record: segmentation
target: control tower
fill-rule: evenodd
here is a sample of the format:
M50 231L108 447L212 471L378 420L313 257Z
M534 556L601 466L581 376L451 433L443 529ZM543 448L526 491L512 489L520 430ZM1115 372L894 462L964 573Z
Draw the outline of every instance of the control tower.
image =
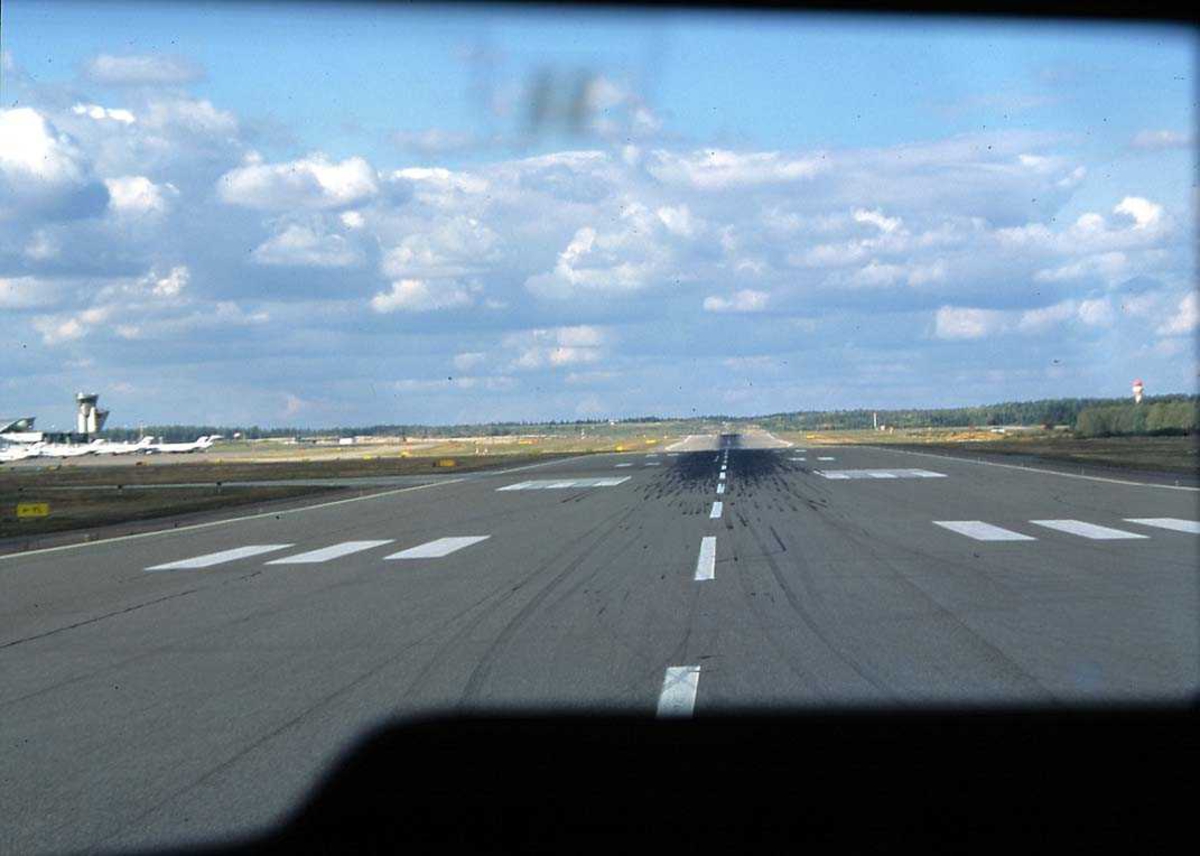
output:
M76 394L77 412L76 433L91 435L101 431L110 412L97 408L98 394L81 392Z

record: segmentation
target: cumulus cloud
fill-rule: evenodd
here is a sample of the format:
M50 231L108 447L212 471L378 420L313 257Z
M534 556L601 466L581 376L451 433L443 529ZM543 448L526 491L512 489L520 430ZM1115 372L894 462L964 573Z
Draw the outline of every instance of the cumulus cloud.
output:
M223 202L259 210L279 210L339 208L358 204L376 195L379 191L375 172L363 158L352 157L336 163L319 153L295 161L270 164L252 160L244 166L228 171L218 181L218 193Z
M54 305L60 298L55 284L32 276L10 278L0 278L0 309L15 310L42 308Z
M474 303L470 290L452 281L431 282L417 279L405 279L392 283L389 291L377 293L370 301L370 308L377 313L384 314L400 311L405 312L424 312L464 307Z
M122 176L103 180L109 195L109 207L119 217L146 217L162 215L168 211L169 199L178 194L178 190L170 183L159 185L144 176Z
M327 233L308 225L293 223L257 247L252 254L254 261L262 265L334 268L353 266L361 261L360 255L345 237L332 233Z
M109 200L104 185L94 179L88 159L72 138L56 129L43 114L32 108L23 107L0 111L0 217L21 212L53 218L85 217L99 212Z
M204 77L203 67L191 60L181 57L156 54L119 56L108 54L101 54L84 63L83 74L89 81L102 85L115 86L153 86L178 85L195 82Z
M1186 335L1200 329L1200 299L1195 291L1184 296L1177 305L1173 314L1158 327L1159 335L1174 336Z
M751 313L764 311L767 307L769 296L766 292L750 289L744 289L734 292L730 297L723 297L714 295L706 297L703 303L703 309L708 312L729 313Z
M588 324L554 328L541 328L507 336L505 340L505 346L518 352L511 364L514 369L527 370L546 368L552 369L598 362L605 356L608 337L602 329Z
M951 340L962 339L970 340L983 338L1001 329L1004 322L1003 312L978 308L943 306L937 310L935 321L935 334L938 338Z

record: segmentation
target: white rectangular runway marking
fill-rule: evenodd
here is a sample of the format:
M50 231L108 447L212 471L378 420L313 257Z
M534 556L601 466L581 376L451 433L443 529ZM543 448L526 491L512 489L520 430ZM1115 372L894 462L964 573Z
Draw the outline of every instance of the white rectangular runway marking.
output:
M716 536L704 536L702 540L696 566L694 578L697 581L710 580L715 578L716 543Z
M622 477L590 478L548 480L531 480L501 487L495 490L500 491L533 490L548 489L562 489L578 487L604 487L620 485L632 477L627 476Z
M656 466L660 466L660 462L654 461L652 462L647 462L646 461L645 466L649 467Z
M633 463L619 463L614 466L617 468L622 468L631 467Z
M791 457L787 460L795 462L806 462L806 457Z
M1056 519L1052 520L1030 520L1033 524L1094 540L1145 539L1149 536L1125 531L1071 519Z
M720 495L724 494L725 490L725 484L719 482L716 489L716 494Z
M941 527L979 541L1034 541L1036 538L976 520L967 520L963 521L933 521L934 525Z
M309 564L322 563L333 559L392 543L394 539L378 540L347 541L324 548L274 560L267 562L268 565L295 564Z
M1125 518L1126 522L1131 522L1147 526L1194 534L1200 534L1200 522L1191 520L1172 518Z
M832 456L818 456L817 460L822 461L833 461L837 459Z
M658 700L657 713L658 718L690 718L693 713L701 669L700 665L667 667Z
M920 469L913 469L858 469L836 470L814 470L815 473L827 479L834 480L867 479L945 478L946 474Z
M293 544L272 544L270 545L250 545L150 567L144 570L149 571L162 571L167 570L207 568L215 565L289 548Z
M722 471L719 475L719 480L724 481L726 478L726 473Z
M718 519L722 516L723 510L723 502L719 501L714 501L710 514L710 519Z
M477 543L486 540L491 536L470 536L448 537L441 538L386 556L385 560L435 558L440 558Z

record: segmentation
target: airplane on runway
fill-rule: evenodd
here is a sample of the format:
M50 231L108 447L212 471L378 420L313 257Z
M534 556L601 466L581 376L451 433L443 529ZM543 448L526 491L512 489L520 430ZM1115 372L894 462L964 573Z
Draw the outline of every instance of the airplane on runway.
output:
M38 457L59 458L73 458L93 454L99 441L94 441L88 444L83 445L56 443L37 443L29 447L29 452L25 457L34 458Z

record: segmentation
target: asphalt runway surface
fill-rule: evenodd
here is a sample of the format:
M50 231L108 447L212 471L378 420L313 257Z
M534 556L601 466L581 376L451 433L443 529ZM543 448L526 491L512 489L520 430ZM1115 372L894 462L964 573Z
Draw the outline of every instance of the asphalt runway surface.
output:
M326 768L362 734L385 717L453 711L547 709L696 717L733 710L779 710L850 704L897 706L1187 700L1200 684L1200 523L1197 490L1119 478L1092 478L884 449L789 446L761 433L696 437L654 452L596 455L400 488L377 495L163 532L0 558L0 853L101 851L215 840L264 828L299 801Z

